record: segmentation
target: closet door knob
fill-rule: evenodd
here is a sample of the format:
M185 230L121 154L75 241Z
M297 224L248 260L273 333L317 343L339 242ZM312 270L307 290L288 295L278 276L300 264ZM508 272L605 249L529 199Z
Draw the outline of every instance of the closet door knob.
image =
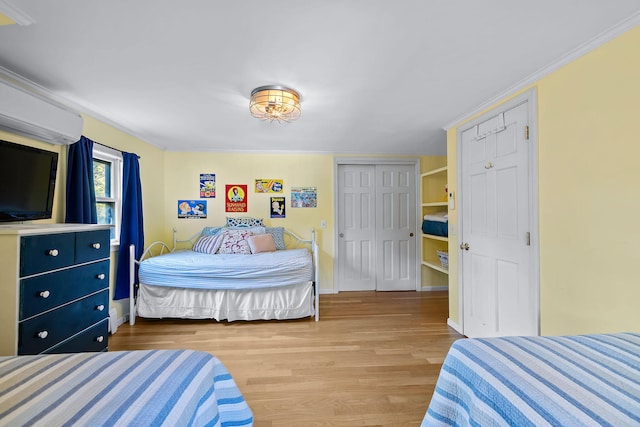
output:
M46 290L45 291L41 291L39 294L40 297L44 298L48 298L50 295L50 291Z
M48 255L54 257L58 256L59 252L57 249L52 249L47 252Z
M343 238L344 236L343 232L342 234L341 232L339 235L340 238Z
M101 246L100 243L93 243L92 246L95 249L100 249Z
M101 273L97 275L96 278L100 280L104 280L106 276L105 275L104 273Z
M469 245L469 244L465 242L460 245L460 249L468 251L470 246Z
M37 336L42 339L43 339L47 338L48 334L48 332L46 331L40 331L42 332L38 332Z

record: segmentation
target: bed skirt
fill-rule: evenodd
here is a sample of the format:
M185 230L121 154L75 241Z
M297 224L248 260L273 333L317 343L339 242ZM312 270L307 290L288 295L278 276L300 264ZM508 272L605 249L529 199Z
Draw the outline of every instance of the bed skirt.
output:
M138 294L138 302L137 313L139 317L154 318L170 318L209 319L233 321L240 320L276 320L295 319L314 316L314 295L313 282L309 281L303 283L270 288L244 289L225 289L221 290L209 289L196 289L156 286L140 283Z

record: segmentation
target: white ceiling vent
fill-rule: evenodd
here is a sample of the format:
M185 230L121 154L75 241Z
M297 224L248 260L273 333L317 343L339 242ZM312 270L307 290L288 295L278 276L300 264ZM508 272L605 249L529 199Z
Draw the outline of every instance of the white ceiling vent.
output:
M0 129L55 144L71 144L77 142L82 134L83 120L79 114L60 104L14 85L0 79Z

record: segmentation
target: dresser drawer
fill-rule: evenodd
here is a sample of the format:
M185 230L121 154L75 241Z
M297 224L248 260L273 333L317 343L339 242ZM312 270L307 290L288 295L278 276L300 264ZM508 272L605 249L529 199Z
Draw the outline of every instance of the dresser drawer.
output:
M20 277L56 269L72 265L75 258L75 233L64 233L60 234L50 234L34 236L22 236L20 243Z
M98 230L81 233L76 233L75 242L75 262L77 264L106 258L110 256L110 234L109 230Z
M109 287L109 260L99 262L59 271L50 274L42 275L20 280L20 291L19 320L23 320L66 303ZM107 305L103 308L108 312Z
M108 319L106 319L77 334L63 342L47 350L43 353L65 353L88 352L99 352L107 349L108 341Z
M20 355L40 353L100 321L108 318L108 305L109 291L107 289L96 294L88 296L82 299L19 323L18 328L18 354ZM98 309L102 306L102 310Z

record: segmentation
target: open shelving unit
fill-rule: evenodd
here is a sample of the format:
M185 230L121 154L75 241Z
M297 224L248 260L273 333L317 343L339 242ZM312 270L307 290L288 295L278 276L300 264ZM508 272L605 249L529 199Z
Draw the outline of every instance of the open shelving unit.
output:
M444 286L448 286L448 269L443 267L437 255L437 251L448 251L448 237L426 234L421 232L422 236L421 253L422 277L422 288L439 288ZM447 166L430 169L421 174L421 210L422 216L442 211L446 211L448 207L447 194L446 190L447 184Z

